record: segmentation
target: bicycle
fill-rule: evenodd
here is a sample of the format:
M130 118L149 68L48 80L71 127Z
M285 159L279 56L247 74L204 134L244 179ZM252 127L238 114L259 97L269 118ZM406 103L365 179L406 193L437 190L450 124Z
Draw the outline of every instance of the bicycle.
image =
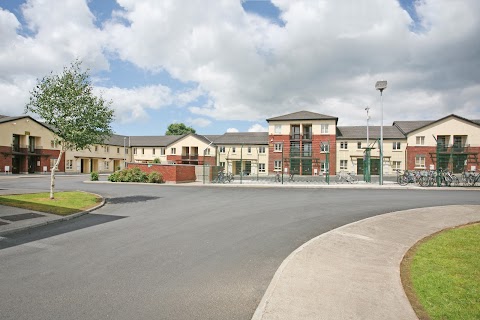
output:
M275 182L281 182L281 180L280 173L278 172L276 172L275 177Z
M358 182L358 180L355 174L354 173L346 172L341 172L337 175L336 182L339 183L347 182L351 184Z
M289 176L288 182L289 181L290 182L294 182L294 173L290 173Z

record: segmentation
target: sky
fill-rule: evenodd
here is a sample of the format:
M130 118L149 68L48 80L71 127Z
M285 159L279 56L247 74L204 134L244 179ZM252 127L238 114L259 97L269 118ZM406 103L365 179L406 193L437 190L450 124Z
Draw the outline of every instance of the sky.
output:
M193 127L199 134L222 134L226 132L267 131L267 118L305 110L338 117L338 126L366 125L366 107L370 108L370 125L380 125L383 113L384 125L390 125L397 120L436 120L452 113L470 119L480 119L480 0L273 0L269 1L235 0L0 0L0 114L14 116L23 114L31 92L37 81L51 72L58 73L78 58L89 73L96 94L110 100L115 111L114 132L126 135L164 135L169 124L180 122ZM388 86L383 93L383 107L375 83L380 80L388 80Z

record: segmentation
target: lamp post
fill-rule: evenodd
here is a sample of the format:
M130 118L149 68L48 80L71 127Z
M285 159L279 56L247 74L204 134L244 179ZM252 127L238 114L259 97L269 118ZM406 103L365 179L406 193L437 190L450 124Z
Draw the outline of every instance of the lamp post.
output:
M365 150L364 165L364 181L367 182L371 182L370 167L370 153L369 134L369 112L370 108L367 106L365 109L367 113L367 145Z
M387 81L383 80L381 81L377 81L375 85L376 90L380 90L381 104L381 124L380 143L380 164L379 181L379 185L383 185L383 92L387 87Z
M124 137L124 168L126 168L126 137Z

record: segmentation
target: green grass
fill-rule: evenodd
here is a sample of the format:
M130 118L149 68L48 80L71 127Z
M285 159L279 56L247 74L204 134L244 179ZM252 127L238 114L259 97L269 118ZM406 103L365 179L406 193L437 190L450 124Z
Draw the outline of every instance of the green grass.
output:
M67 215L83 211L91 208L97 205L102 200L98 196L84 192L57 192L54 194L55 199L51 200L48 193L23 194L19 195L8 195L0 196L0 205L4 205L22 208L30 210L55 214L60 215Z
M480 223L459 228L451 229L437 234L417 247L410 266L410 274L413 290L418 301L430 319L480 319Z

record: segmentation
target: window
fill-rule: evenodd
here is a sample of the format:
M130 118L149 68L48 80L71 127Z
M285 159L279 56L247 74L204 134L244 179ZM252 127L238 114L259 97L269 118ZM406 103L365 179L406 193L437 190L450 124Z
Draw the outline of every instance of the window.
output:
M328 134L329 130L328 129L329 125L327 124L321 124L321 133L324 134Z
M165 148L161 148L160 150L160 154L163 155L165 155Z
M210 148L206 148L208 149L205 149L205 155L210 155Z
M329 170L329 164L324 161L322 161L321 164L321 171L324 172L328 172Z
M399 142L393 142L393 150L400 150L401 148L401 143Z
M232 149L231 147L232 153L236 153L236 147L232 147Z
M247 150L247 154L251 154L251 147L248 147Z
M120 148L117 147L117 154L121 153L120 152Z
M125 154L129 154L129 149L127 147L125 150Z
M304 143L303 146L303 156L306 157L311 157L312 155L312 144L310 143Z
M326 153L329 152L329 144L323 143L321 143L320 148L322 153Z
M105 170L109 170L109 167L110 161L104 161L104 168Z
M155 155L155 148L152 149L152 154Z
M56 141L52 140L51 141L51 148L57 148L58 144Z
M340 149L344 150L348 149L348 142L341 142L340 145Z
M171 148L171 154L174 155L176 154L176 148Z
M362 149L362 143L361 142L357 142L357 149Z
M296 140L300 139L300 125L292 125L291 128L291 139Z
M104 148L106 153L107 152L108 154L109 150L109 146L105 146Z
M220 154L221 153L225 153L225 146L220 146L219 149Z
M340 170L347 170L348 168L348 160L340 160Z
M425 136L417 136L416 139L416 145L424 145L425 143Z
M265 154L266 150L265 147L259 147L259 153L264 154Z
M392 169L395 170L400 170L401 168L401 161L392 161Z
M283 144L281 143L275 143L274 146L274 152L281 152L282 150L282 148Z
M73 160L66 160L66 169L68 170L72 170L73 168Z
M50 158L50 169L52 169L54 167L57 160L56 158ZM55 168L58 170L58 167Z
M303 125L303 139L310 140L312 139L312 126L310 125Z
M417 155L415 158L415 167L418 168L425 168L425 156L423 155Z
M282 169L282 160L274 160L274 171L281 171Z
M225 162L220 162L220 166L224 168L225 168Z
M145 149L143 147L142 150L142 156L144 153Z
M280 125L275 125L274 128L274 133L277 134L281 134L282 126Z
M137 153L137 148L133 148L133 154L136 155Z
M96 153L98 150L98 146L95 146L94 149Z
M265 163L260 163L258 164L259 168L259 172L261 173L265 173Z

